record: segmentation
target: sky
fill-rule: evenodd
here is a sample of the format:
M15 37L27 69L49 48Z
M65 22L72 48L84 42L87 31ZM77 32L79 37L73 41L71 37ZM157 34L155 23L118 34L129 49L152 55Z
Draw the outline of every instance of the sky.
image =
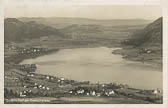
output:
M73 4L69 5L65 4L58 4L42 2L37 3L28 3L20 2L16 2L14 3L9 3L5 5L5 18L10 17L78 17L82 18L101 19L149 19L151 20L156 19L161 16L162 16L162 11L160 6L158 5L114 5L97 5L93 4L89 5L81 5Z

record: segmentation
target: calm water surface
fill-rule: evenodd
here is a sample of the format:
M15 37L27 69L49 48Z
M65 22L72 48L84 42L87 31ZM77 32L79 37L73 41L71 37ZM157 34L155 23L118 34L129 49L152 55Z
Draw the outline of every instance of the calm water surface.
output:
M29 59L25 60L22 62L23 64L28 63L34 63L38 65L37 73L56 76L63 77L70 79L81 81L89 81L92 83L108 83L112 82L128 84L129 86L144 89L162 88L162 74L161 70L158 69L138 62L135 62L123 59L121 55L116 55L112 54L112 51L116 50L116 48L96 47L98 48L85 48L67 49L63 49L53 54L43 56L33 59Z

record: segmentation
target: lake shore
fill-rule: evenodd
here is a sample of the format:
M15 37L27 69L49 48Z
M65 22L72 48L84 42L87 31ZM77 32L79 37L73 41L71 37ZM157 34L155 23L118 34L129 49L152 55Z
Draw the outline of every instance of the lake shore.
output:
M156 55L144 54L139 53L138 49L127 48L123 47L122 49L118 49L112 52L114 54L118 54L124 56L121 58L128 60L138 62L143 64L148 65L152 67L160 69L162 72L163 67L162 60L161 56L160 58L156 53Z
M18 83L20 83L21 78L23 82L25 82L20 89L20 87L14 87L16 88L10 87L4 87L7 88L9 90L14 90L12 91L16 93L18 92L22 92L25 90L31 90L37 95L37 98L41 96L45 97L45 95L41 94L37 94L35 93L40 91L43 93L48 91L46 90L37 89L33 88L35 82L42 85L49 86L50 90L46 95L53 97L57 96L56 97L60 95L62 97L67 97L67 95L69 99L67 101L67 99L59 101L53 101L48 103L78 103L76 102L83 103L108 103L104 101L100 102L95 102L91 101L91 102L85 100L85 101L78 102L80 101L78 100L70 101L72 96L78 97L79 96L83 97L87 94L76 94L79 86L84 87L85 89L98 87L101 86L101 90L103 90L103 88L102 84L89 84L76 81L73 80L73 81L67 79L65 80L69 83L68 84L63 81L63 83L58 82L60 78L53 76L38 74L34 73L32 78L27 76L29 73L20 70L15 68L16 67L10 67L9 71L6 71L5 74L9 73L7 72L11 72L15 75L11 77L14 77L19 78ZM135 103L147 103L151 101L150 99L155 103L158 103L158 98L156 102L155 100L155 96L154 98L151 90L148 95L141 93L135 94L135 91L138 90L138 92L142 91L144 92L148 92L149 90L133 89L122 86L120 84L115 87L119 88L118 87L121 89L117 89L113 86L108 84L104 84L108 87L112 86L106 90L113 90L117 93L114 96L117 101L110 101L109 99L109 103L134 103L132 99L125 102L124 102L119 98L123 97L127 100L127 99L131 98L135 100ZM19 63L25 59L35 58L41 56L52 53L57 51L59 50L51 50L47 51L47 49L45 52L28 54L29 53L24 54L20 54L13 56L14 58L8 60L13 60L18 58L18 60L13 63L19 65ZM107 93L103 91L98 91L103 94L102 95L102 96L99 96L106 100L108 96L109 95L105 95L105 97L102 97L104 93ZM18 103L15 101L4 101L7 103ZM48 76L54 79L53 81L45 78L47 78L47 76ZM70 93L69 94L70 90L74 90L77 89L74 93ZM28 78L30 79L30 83L29 80L27 83L25 79L22 78ZM31 87L25 88L24 85L28 85L27 84ZM92 98L97 98L97 95L93 96L91 95ZM60 92L59 91L61 90L64 89L64 91ZM8 78L6 79L5 77L5 83ZM27 96L29 97L30 100L31 98L31 96ZM25 102L27 103L33 103L31 102ZM57 86L58 90L55 89ZM145 99L149 98L151 98L148 100ZM92 91L93 93L93 90L90 90L90 92ZM95 91L97 91L98 92L96 88ZM159 98L159 100L161 99L163 98ZM38 103L40 102L36 102L34 103ZM12 66L11 63L10 66ZM24 102L20 102L23 103L25 103ZM13 84L13 79L12 82Z

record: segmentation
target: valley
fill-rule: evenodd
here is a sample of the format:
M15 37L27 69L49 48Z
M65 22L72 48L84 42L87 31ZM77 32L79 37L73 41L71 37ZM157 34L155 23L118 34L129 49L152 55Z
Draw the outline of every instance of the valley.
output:
M63 69L67 66L71 67L66 73L75 71L80 73L82 69L88 72L98 72L103 68L111 65L108 69L113 70L117 73L120 65L124 67L121 62L129 60L132 64L130 65L145 65L149 64L155 68L159 68L155 75L159 73L159 76L162 72L162 33L161 29L162 25L161 19L154 22L146 20L106 20L108 21L100 20L87 19L45 18L10 18L5 20L5 70L4 74L5 82L6 97L5 103L25 103L21 101L24 98L32 99L44 97L48 97L53 100L47 101L45 103L77 103L75 102L84 103L127 103L162 103L162 89L157 88L145 89L137 88L133 86L129 87L126 83L118 83L111 81L107 83L91 82L87 80L82 81L81 82L78 75L78 79L71 79L70 77L53 75L54 74L49 75L49 71L54 70L51 64L44 73L38 73L40 64L32 62L40 57L45 57L55 54L57 55L49 59L54 60L55 57L57 61L49 61L53 64L57 62L54 67L61 65ZM29 63L23 63L23 65L30 64L37 65L37 70L34 72L28 71L20 68L25 59L31 62ZM92 65L88 69L74 60L73 57L78 57L77 61L83 63L82 57L90 61L99 54L99 57L90 62L84 63ZM120 61L113 63L115 64L121 64L116 66L108 63L114 62L118 55ZM91 101L86 101L93 98L96 99L95 102ZM154 70L147 68L147 72L150 71L148 74ZM115 50L110 50L110 48L120 48ZM40 101L34 102L28 101L31 103L40 103ZM107 58L99 59L103 54L102 58L107 56ZM132 66L129 72L137 72L132 70L131 70ZM65 52L59 55L61 51ZM108 70L105 72L108 76ZM74 70L71 70L72 67L74 66ZM15 88L12 84L17 85ZM98 67L92 69L93 66ZM106 66L102 63L107 63ZM59 72L64 71L60 69ZM79 56L75 55L79 53ZM71 73L75 77L75 74ZM156 90L157 94L154 94ZM103 66L99 69L102 64ZM48 59L44 61L50 60Z

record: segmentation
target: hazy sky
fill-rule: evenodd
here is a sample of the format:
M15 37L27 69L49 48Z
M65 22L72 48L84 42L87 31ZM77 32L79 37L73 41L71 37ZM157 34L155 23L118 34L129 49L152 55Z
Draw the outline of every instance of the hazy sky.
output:
M37 4L21 3L17 3L10 5L10 4L5 6L5 17L79 17L83 18L102 19L130 19L134 18L147 19L155 19L161 16L161 8L158 6L150 6L138 5L134 6L128 5L123 6L105 5L85 5L81 6L77 5L58 5L41 3Z

